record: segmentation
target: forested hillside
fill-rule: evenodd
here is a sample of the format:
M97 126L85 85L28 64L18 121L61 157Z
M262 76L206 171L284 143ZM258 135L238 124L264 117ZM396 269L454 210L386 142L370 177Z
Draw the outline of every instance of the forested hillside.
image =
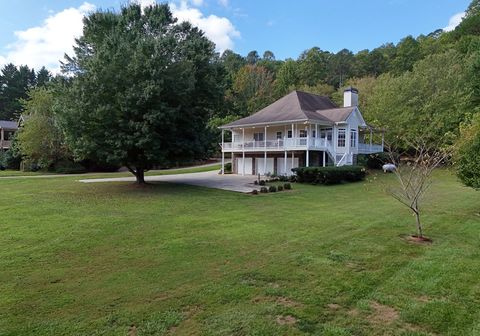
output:
M372 50L363 50L355 54L347 49L334 53L315 47L306 50L296 59L276 60L273 51L265 51L261 57L258 51L251 51L245 57L230 50L225 51L219 58L225 69L225 103L216 113L211 122L212 128L229 120L253 113L294 89L329 96L340 104L342 88L351 84L360 90L360 107L367 120L373 125L384 127L388 130L387 136L390 140L401 134L405 136L422 133L427 134L431 140L446 139L453 140L458 133L460 124L469 121L474 113L478 112L480 97L480 28L479 1L475 0L471 4L462 23L453 32L445 32L440 29L429 34L416 37L408 36L396 44L388 43Z

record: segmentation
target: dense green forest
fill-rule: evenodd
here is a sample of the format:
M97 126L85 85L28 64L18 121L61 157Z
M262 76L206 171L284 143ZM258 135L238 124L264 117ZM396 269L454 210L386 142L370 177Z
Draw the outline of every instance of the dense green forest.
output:
M440 29L419 37L407 36L396 44L388 43L371 50L364 50L354 53L347 49L334 53L315 47L306 50L296 59L277 60L273 52L268 50L261 53L254 50L243 56L230 50L210 56L215 86L209 86L221 99L212 96L208 109L207 128L209 137L202 136L203 149L194 154L196 158L206 157L218 151L219 125L255 112L295 89L328 96L341 105L343 87L351 84L360 90L360 108L369 124L387 129L387 141L423 136L430 141L444 145L457 144L461 129L468 129L480 109L480 0L474 0L467 9L465 18L455 30L447 33ZM43 96L32 92L46 85L53 95L49 114L64 91L58 89L73 81L63 74L53 79L44 67L38 73L26 66L17 67L9 63L0 71L0 119L15 119L26 109L31 110L35 103L26 104L25 99ZM68 58L66 64L74 64ZM463 143L463 152L468 151ZM56 113L49 117L55 119ZM24 148L36 146L19 146Z

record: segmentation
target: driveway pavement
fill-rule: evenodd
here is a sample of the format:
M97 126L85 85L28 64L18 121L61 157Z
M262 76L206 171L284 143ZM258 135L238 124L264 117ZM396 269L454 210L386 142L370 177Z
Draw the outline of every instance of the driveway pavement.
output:
M253 183L255 176L243 176L231 174L222 175L218 174L218 171L210 171L205 172L170 175L148 176L144 177L147 182L167 182L192 185L220 189L245 193L251 192L254 189L259 189ZM135 177L130 177L112 178L90 179L83 179L78 181L85 183L118 182L135 182Z

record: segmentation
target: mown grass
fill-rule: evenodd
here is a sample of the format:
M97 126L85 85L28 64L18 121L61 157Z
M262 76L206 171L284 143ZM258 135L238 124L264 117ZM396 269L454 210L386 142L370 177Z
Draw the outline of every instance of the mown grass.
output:
M255 196L183 185L157 184L141 189L129 183L82 184L74 177L39 179L0 179L0 335L7 335L282 335L479 335L480 329L480 193L461 186L449 171L437 171L430 195L425 201L424 219L426 232L435 242L429 246L406 242L401 235L414 232L413 219L404 208L384 192L385 186L393 182L393 175L371 176L368 182L326 187L294 184L294 191Z
M192 173L203 172L221 169L221 164L215 164L213 165L207 165L174 169L156 170L150 170L145 173L145 176L170 175L175 174ZM47 176L52 175L57 175L56 173L43 171L29 172L14 170L5 170L0 172L0 177L20 177L27 176L25 177L45 175ZM134 176L129 172L124 172L98 173L71 174L71 176L80 176L78 177L88 176L88 178L93 178L97 177L101 178L114 177L123 177ZM68 173L64 175L69 176Z

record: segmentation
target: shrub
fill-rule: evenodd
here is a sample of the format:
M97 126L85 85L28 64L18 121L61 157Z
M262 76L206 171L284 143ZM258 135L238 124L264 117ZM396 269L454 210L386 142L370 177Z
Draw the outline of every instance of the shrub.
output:
M287 182L289 181L289 177L286 175L280 175L278 178L279 181L283 182Z
M284 190L283 186L279 185L277 188L277 191L283 191Z
M20 164L22 159L20 153L15 148L4 151L0 150L0 167L2 167L5 169L16 169L16 170L20 169Z
M7 168L6 159L7 159L6 156L7 156L6 151L4 151L0 150L0 170L5 170Z
M382 166L386 163L391 162L387 153L377 153L375 154L359 154L357 158L357 165L366 167L369 169L382 169Z
M259 183L260 186L265 186L266 184L265 180L260 180Z
M297 181L301 183L323 184L327 185L338 184L344 182L354 182L364 180L366 173L364 167L358 166L343 166L341 167L301 167L293 169L297 176Z
M232 173L232 163L230 162L226 163L224 165L224 173Z
M258 195L258 190L256 189L255 188L252 192L253 195Z
M255 180L254 183L254 185L258 185L259 184L258 180Z
M56 163L54 169L56 173L65 174L74 174L85 173L86 171L85 167L83 167L80 163L66 160Z
M287 190L291 190L292 188L290 183L285 183L283 186L284 189Z
M277 191L277 187L272 185L273 186L269 186L268 190L270 191L268 192L276 192Z
M261 193L268 193L268 191L267 187L261 187L260 192Z

